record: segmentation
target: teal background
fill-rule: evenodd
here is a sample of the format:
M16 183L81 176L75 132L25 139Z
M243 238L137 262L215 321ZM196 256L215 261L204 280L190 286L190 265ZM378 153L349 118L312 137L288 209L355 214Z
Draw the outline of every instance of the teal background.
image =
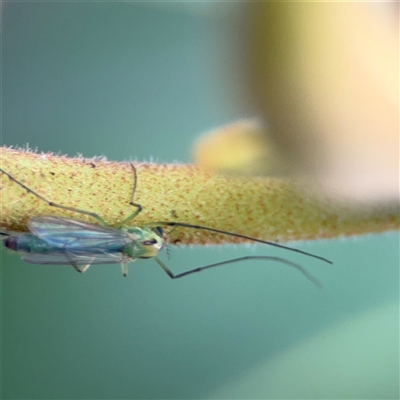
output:
M1 250L2 291L2 397L10 399L153 398L211 398L216 391L223 395L224 389L254 368L323 331L327 331L346 320L375 308L399 302L399 234L394 233L298 244L303 249L334 260L332 267L311 259L264 247L171 248L171 259L163 258L175 273L224 259L253 254L279 255L301 263L323 282L324 288L319 291L295 271L283 266L258 263L236 264L172 282L153 261L142 260L131 265L128 279L122 279L119 266L95 266L80 276L72 268L29 265L21 261L18 255ZM190 148L198 133L247 115L229 95L229 67L230 47L224 25L218 18L183 7L121 3L3 3L2 64L2 144L28 146L44 152L58 152L72 156L81 153L86 157L105 155L111 160L155 160L159 162L190 162ZM386 341L386 333L368 338L363 351L368 354L377 342L387 341L388 356L382 368L387 370L383 398L398 397L398 340ZM343 361L336 368L345 369L349 351L344 349L336 355ZM398 339L398 311L388 323ZM312 361L317 371L327 360L317 358ZM363 391L361 387L357 397L372 398L374 394ZM325 392L319 398L332 398L335 392ZM282 379L282 394L291 381ZM362 377L364 365L360 363L358 372Z

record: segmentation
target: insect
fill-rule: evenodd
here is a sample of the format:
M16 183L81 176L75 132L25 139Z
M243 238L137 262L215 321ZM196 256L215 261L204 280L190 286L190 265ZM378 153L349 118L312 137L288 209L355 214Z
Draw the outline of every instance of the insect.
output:
M176 227L203 230L236 237L281 248L316 258L331 264L332 262L322 257L297 249L275 243L254 238L209 227L179 222L154 222L143 228L127 225L143 210L143 206L133 201L137 185L137 172L135 166L131 163L134 180L132 192L129 204L136 209L115 227L110 227L99 214L58 204L48 200L19 181L7 172L0 168L1 172L28 192L45 202L51 206L90 216L98 223L93 224L73 219L50 216L33 217L28 222L29 233L13 234L3 234L3 243L5 247L16 252L23 253L22 258L26 262L36 264L65 265L71 265L80 273L86 271L91 265L120 263L123 276L128 276L128 263L137 259L153 258L168 275L172 279L180 278L198 272L215 267L247 260L256 260L275 261L292 267L298 270L308 279L317 286L321 286L318 280L300 265L280 257L264 256L246 256L223 261L197 268L175 275L157 256L166 244L166 237L162 226Z

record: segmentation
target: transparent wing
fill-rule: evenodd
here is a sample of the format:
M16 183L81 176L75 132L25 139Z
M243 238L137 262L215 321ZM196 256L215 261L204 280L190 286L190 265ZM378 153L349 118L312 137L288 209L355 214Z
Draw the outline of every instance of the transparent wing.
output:
M122 253L116 253L92 254L63 252L64 253L42 254L26 254L21 258L26 262L34 264L55 265L70 265L74 264L78 265L99 264L110 264L128 262L133 260Z
M80 250L87 253L93 252L95 249L107 252L117 251L126 244L132 242L132 236L125 232L120 230L87 223L80 221L57 217L44 216L40 217L35 217L30 220L28 225L31 232L48 243L57 247L62 247L66 250L76 252Z

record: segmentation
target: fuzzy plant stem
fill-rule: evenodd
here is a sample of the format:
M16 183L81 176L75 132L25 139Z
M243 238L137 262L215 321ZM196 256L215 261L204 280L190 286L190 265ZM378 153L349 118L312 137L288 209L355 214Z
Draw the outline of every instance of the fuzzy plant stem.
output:
M290 182L272 178L234 178L208 173L191 165L142 163L134 162L137 173L137 186L134 195L134 202L141 204L144 209L128 224L141 227L157 221L169 221L200 225L270 241L283 242L355 235L399 229L399 217L397 208L379 208L363 212L351 210L328 202L317 202L305 194L301 194ZM129 162L111 162L100 159L71 158L49 154L42 154L3 147L0 151L0 165L2 170L51 202L96 213L111 226L116 226L135 210L130 203L134 182L133 170ZM28 231L27 222L34 216L49 215L77 219L96 224L96 220L87 215L51 206L17 184L4 173L0 173L1 207L0 227L4 231ZM169 229L169 242L173 244L211 244L240 242L240 238L216 234L202 230L178 227Z

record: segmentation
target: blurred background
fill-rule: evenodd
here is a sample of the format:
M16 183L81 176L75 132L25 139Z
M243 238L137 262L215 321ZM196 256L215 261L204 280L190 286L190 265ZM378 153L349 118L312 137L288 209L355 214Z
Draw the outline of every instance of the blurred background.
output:
M17 255L1 250L2 294L2 398L132 398L394 398L398 397L398 363L399 233L388 233L380 235L298 244L303 249L331 259L335 266L329 267L314 260L264 247L172 248L169 261L164 253L164 261L176 272L243 255L279 255L302 264L325 285L320 291L295 271L280 265L236 264L172 282L152 260L132 263L128 279L122 279L119 266L94 266L81 276L70 267L32 266L21 261ZM2 3L2 145L25 146L41 151L89 157L105 155L110 160L126 161L191 162L190 149L198 134L215 126L249 116L233 85L238 76L234 63L238 32L227 24L239 15L235 4L89 3ZM271 365L278 365L271 383Z

